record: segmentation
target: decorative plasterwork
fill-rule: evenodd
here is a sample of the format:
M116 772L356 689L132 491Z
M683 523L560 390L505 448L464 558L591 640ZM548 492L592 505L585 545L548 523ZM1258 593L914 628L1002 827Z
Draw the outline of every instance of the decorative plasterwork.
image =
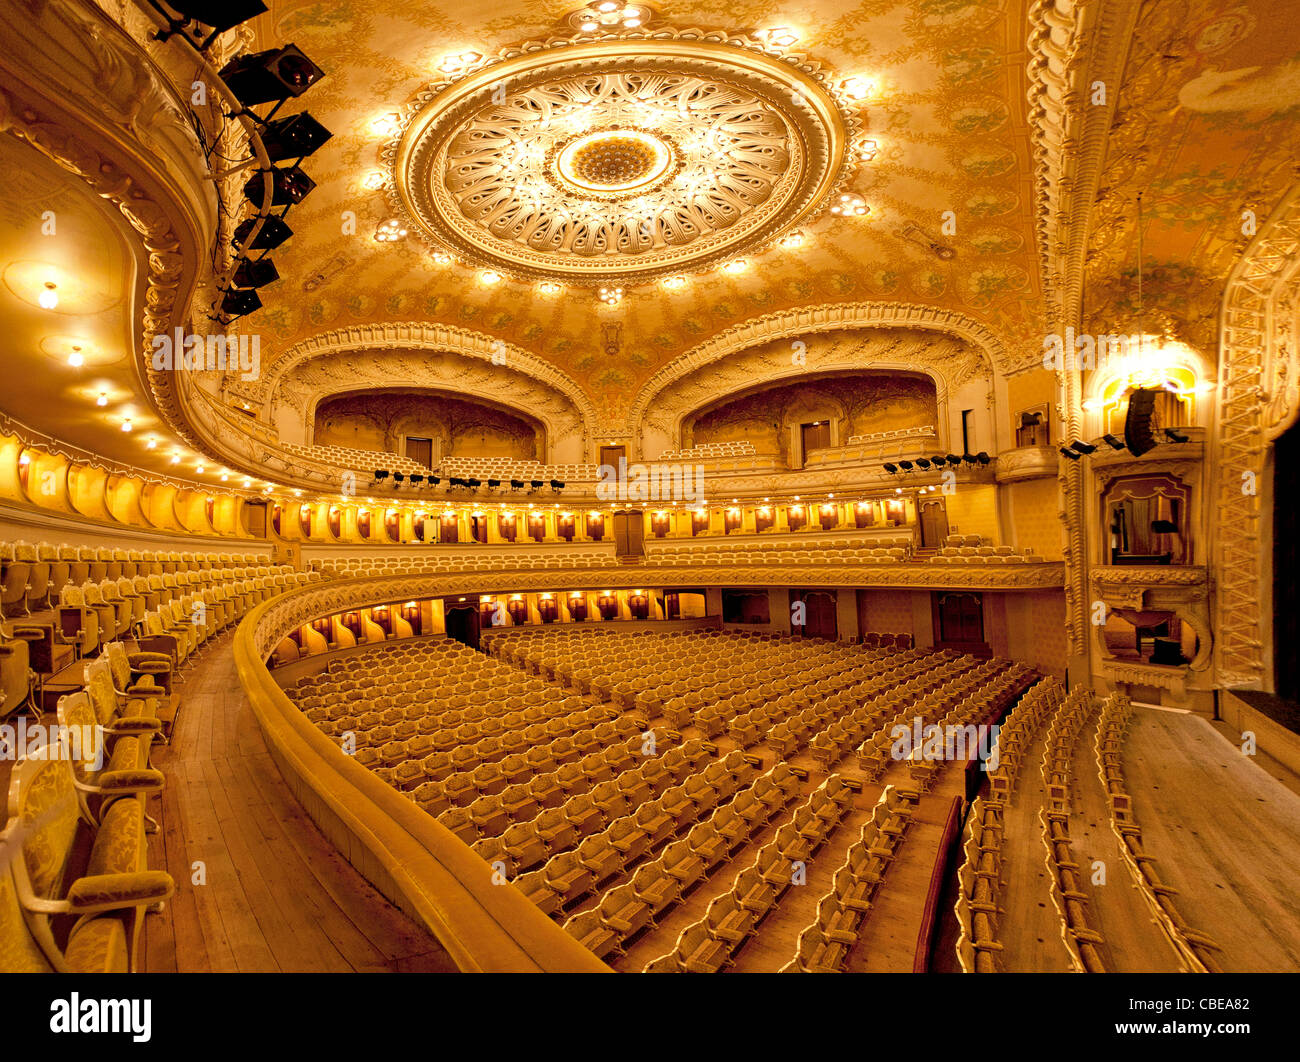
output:
M1026 447L1003 451L997 455L995 467L996 480L999 484L1034 479L1053 477L1058 474L1060 461L1056 449L1049 447Z
M767 343L753 349L741 351L676 380L655 396L637 430L673 440L675 445L682 437L684 419L712 403L762 384L811 379L822 373L873 371L917 372L929 376L935 383L938 415L941 423L949 411L949 396L966 381L979 376L990 378L989 366L979 349L952 336L907 330L870 329L834 337L828 342L805 342L794 359L789 345ZM939 431L938 445L947 446L947 431Z
M1214 623L1218 634L1217 679L1224 687L1259 687L1264 681L1265 644L1272 626L1263 622L1260 605L1262 531L1260 499L1269 441L1292 423L1300 407L1297 389L1296 302L1300 295L1297 266L1300 255L1300 185L1293 186L1259 231L1229 277L1222 307L1219 402L1216 412L1217 450L1213 479L1219 488L1211 538L1218 590ZM1276 504L1292 504L1292 499L1276 499Z
M899 303L852 303L807 308L762 316L728 329L690 350L656 372L639 391L631 407L630 424L640 428L651 406L666 389L685 377L742 351L776 340L840 330L875 328L903 328L954 335L966 340L983 353L997 370L1006 372L1012 358L994 334L976 322L961 314L932 307ZM855 368L867 368L872 366L857 364ZM1032 357L1041 360L1041 353Z
M577 282L639 282L667 273L698 270L759 247L823 208L850 168L848 149L859 119L817 63L739 35L660 29L631 31L621 36L557 38L503 51L497 58L424 90L405 112L402 130L385 149L391 203L421 237L469 262L526 278L548 276ZM614 141L606 135L604 160L632 174L628 179L591 181L572 167L575 137L618 131L640 138L655 157L638 170L632 153L608 154Z
M1210 667L1214 643L1209 618L1208 600L1209 584L1205 568L1185 566L1099 566L1092 569L1091 583L1096 600L1110 607L1146 611L1172 611L1192 628L1198 639L1196 654L1186 667L1189 672L1203 672ZM1115 665L1107 651L1100 625L1093 625L1104 664L1108 668Z
M118 208L149 256L140 329L140 377L158 412L182 437L191 437L177 401L174 373L154 371L149 361L153 337L172 328L195 282L199 248L207 244L216 226L215 196L208 182L202 154L191 129L188 111L167 79L121 28L113 24L100 9L87 4L8 5L0 15L6 61L0 60L6 87L0 93L0 130L21 138Z

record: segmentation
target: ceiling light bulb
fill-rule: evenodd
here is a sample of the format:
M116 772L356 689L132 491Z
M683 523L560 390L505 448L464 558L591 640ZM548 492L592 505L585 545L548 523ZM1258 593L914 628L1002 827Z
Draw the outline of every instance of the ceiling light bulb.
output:
M84 357L81 352L82 347L74 346L71 353L68 358L69 365L73 367L81 367L84 363Z
M106 393L102 392L97 396L96 405L100 407L103 407L107 405L107 397Z
M589 21L581 23L580 28L583 32L590 33L596 32L599 28L599 24L597 22Z
M868 162L873 161L876 157L878 153L878 145L876 141L872 139L866 139L859 144L857 150L857 154L860 160Z
M494 271L488 270L480 274L480 279L482 283L489 285L493 285L497 283L502 279L500 274Z
M152 450L156 449L157 445L157 439L152 437L147 440L146 446L148 450Z
M871 95L874 87L871 82L859 77L853 77L846 80L843 85L844 92L852 99L861 100Z
M362 183L364 187L369 190L377 190L383 188L387 181L386 174L382 171L375 170L365 176Z
M196 466L196 472L199 474L203 474L205 471L205 467L202 463Z
M124 417L121 423L121 431L126 432L132 431L132 422L130 417Z
M671 276L664 279L662 283L665 288L673 291L682 289L687 284L687 279L682 276Z
M780 240L780 246L787 248L795 248L800 246L803 241L803 234L797 231L788 234Z
M726 272L733 274L737 274L745 271L748 263L742 259L729 262L723 267Z
M175 465L180 462L180 457L179 453L174 452L171 458L171 464Z
M597 10L603 13L612 12L618 9L619 4L611 0L603 0L603 2L598 5Z
M388 113L372 120L371 125L372 131L382 136L391 136L397 132L400 127L400 116L396 113Z
M56 289L56 285L52 282L46 282L38 297L38 302L41 307L47 309L54 309L58 304L58 297Z

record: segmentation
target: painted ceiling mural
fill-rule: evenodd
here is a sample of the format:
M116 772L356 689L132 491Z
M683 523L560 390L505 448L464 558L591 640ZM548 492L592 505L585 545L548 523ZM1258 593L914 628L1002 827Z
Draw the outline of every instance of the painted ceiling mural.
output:
M406 107L435 76L442 57L471 50L489 58L503 48L564 33L561 21L577 4L488 2L469 5L403 0L381 7L346 0L282 1L258 24L265 44L294 41L329 74L311 93L309 110L335 135L305 166L319 187L288 218L296 237L275 253L284 282L263 292L266 308L252 320L274 349L326 330L364 322L415 319L481 330L549 360L576 378L611 421L625 417L632 398L655 370L709 337L747 319L790 308L874 300L925 304L959 311L992 330L1012 352L1041 347L1042 315L1030 201L1030 153L1024 113L1025 13L1015 0L898 0L780 5L706 0L686 6L659 5L660 16L671 26L742 33L783 25L799 37L789 50L806 56L834 79L863 78L876 88L855 106L862 134L878 143L874 161L856 163L842 192L860 197L872 211L865 217L820 214L800 227L797 247L775 243L749 256L745 272L683 271L687 283L672 291L657 282L628 283L617 306L600 303L591 289L568 284L548 295L537 282L506 277L486 287L470 265L435 259L428 246L411 238L381 245L372 234L393 212L385 192L365 187L382 168L383 135L371 123ZM344 235L339 218L346 209L357 214L356 235Z
M1294 129L1300 113L1300 3L1249 4L1234 0L1148 0L1142 6L1119 97L1119 108L1109 139L1102 182L1094 210L1089 251L1087 314L1100 332L1137 315L1138 189L1142 189L1143 314L1205 352L1215 350L1224 278L1283 193L1300 175Z

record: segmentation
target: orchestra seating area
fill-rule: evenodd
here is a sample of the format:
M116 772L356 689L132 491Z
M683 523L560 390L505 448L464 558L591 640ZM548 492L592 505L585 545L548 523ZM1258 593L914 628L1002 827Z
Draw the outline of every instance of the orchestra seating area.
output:
M788 886L790 860L806 860L829 839L845 810L892 766L889 732L900 722L981 722L999 713L1027 684L1031 671L1004 660L979 661L955 653L845 645L703 628L665 633L610 628L518 629L486 634L488 658L444 638L397 641L337 660L287 690L301 711L348 754L428 812L484 857L485 871L501 875L600 957L615 960L704 881L736 880L701 918L671 940L649 969L720 970L755 932ZM881 885L880 837L896 838L897 799L891 796L835 857L849 868L826 908L862 900L861 885ZM792 947L791 964L800 969L821 968L838 960L815 944L826 927L816 926ZM899 767L908 773L902 792L917 801L933 780L934 766L920 761ZM771 827L776 832L742 867L731 859ZM837 941L857 918L838 917Z

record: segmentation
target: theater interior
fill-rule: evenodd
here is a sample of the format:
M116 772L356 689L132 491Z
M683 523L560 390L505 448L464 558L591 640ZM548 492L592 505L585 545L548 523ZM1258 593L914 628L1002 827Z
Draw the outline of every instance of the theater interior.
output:
M1263 0L528 0L51 0L0 6L0 971L14 972L1231 973L1300 971L1300 519L1291 503L1300 482L1300 11Z

